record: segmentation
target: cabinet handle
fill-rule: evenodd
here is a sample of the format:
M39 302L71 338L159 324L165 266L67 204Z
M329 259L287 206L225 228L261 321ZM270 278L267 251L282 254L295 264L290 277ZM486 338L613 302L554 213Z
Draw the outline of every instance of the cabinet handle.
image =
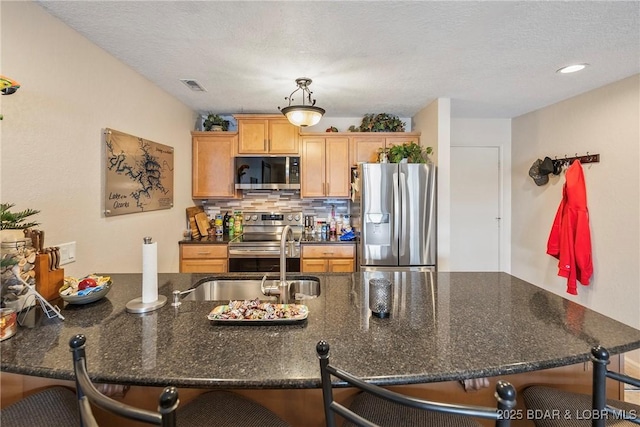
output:
M330 190L330 184L328 181L326 184L327 189L326 191L326 195L329 195L330 193L329 188Z
M210 255L210 253L208 252L198 252L198 255Z
M333 252L323 252L324 255L332 255L335 253Z

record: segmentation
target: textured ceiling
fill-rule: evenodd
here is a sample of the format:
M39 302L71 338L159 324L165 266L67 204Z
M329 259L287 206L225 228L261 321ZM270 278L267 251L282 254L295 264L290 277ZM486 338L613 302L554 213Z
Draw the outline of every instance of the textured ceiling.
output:
M525 1L471 2L455 1L381 2L329 1L231 1L39 1L47 11L197 111L223 113L278 113L277 106L287 106L284 97L294 90L296 77L312 78L311 90L328 117L358 117L370 112L385 112L409 118L437 97L451 98L453 117L514 117L640 72L640 1ZM556 70L566 64L589 62L587 70L571 75L556 74ZM208 92L192 92L179 79L196 79Z

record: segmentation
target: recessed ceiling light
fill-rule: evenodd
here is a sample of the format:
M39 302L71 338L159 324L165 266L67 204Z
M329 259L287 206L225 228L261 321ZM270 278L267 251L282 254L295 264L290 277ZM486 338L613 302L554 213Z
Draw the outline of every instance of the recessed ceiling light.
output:
M557 70L556 72L565 74L569 73L573 73L579 71L580 71L587 67L590 64L583 63L581 64L575 64L563 67Z
M193 79L180 79L181 83L182 82L193 91L199 91L206 92L206 89L195 80Z

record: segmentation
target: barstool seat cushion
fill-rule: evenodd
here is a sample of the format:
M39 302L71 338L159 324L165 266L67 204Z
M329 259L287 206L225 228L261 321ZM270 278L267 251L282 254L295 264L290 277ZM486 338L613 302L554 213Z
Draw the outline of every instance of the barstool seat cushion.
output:
M192 401L178 407L177 414L177 425L181 427L202 426L209 425L219 427L289 427L289 425L270 410L256 402L235 393L224 391L213 391L201 394Z
M0 423L4 426L52 427L64 427L79 426L80 422L76 397L75 392L61 386L53 386L26 397L17 402L6 407L0 411Z
M366 392L360 392L348 407L354 412L370 421L375 423L383 427L413 426L464 427L481 427L482 424L473 419L468 417L406 407L378 397ZM342 427L350 427L356 425L346 421Z
M592 399L591 395L576 393L545 386L529 386L523 390L522 394L525 405L529 410L542 410L536 416L534 411L531 417L537 427L592 427ZM619 409L640 415L640 406L630 403L616 400L608 399L607 404ZM613 416L605 421L607 426L624 427L638 426L628 421L616 419Z

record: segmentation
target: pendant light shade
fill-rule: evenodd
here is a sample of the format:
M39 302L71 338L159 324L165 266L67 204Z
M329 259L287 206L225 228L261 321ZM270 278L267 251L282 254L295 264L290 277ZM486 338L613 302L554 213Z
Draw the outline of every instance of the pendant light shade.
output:
M278 107L282 113L286 116L291 124L302 127L312 126L318 123L325 112L325 110L319 107L315 106L315 99L312 100L311 95L312 93L308 87L312 80L308 78L297 78L295 83L299 86L284 100L289 100L289 106L282 108ZM293 105L291 104L294 100L293 96L297 91L302 91L302 105Z

